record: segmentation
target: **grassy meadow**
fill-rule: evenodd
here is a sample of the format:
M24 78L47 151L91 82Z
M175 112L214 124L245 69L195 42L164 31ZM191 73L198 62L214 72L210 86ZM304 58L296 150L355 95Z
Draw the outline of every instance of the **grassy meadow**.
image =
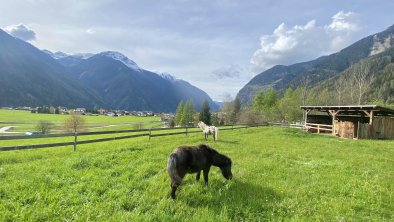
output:
M29 131L35 131L35 127L37 122L41 120L45 120L50 121L55 124L54 132L58 131L62 131L62 125L65 119L69 117L69 115L55 114L45 114L31 113L30 111L16 110L0 110L0 127L7 126L15 126L10 132L18 132L23 133ZM133 129L135 123L141 123L145 127L161 127L160 117L148 117L126 116L113 117L100 115L101 116L84 116L86 120L86 125L89 129L89 131L118 130L122 130Z
M78 145L77 152L72 152L72 146L43 149L0 152L0 221L179 221L394 221L394 141L345 140L327 136L308 134L299 130L268 127L254 128L222 131L217 142L208 141L209 145L233 159L233 180L227 181L222 177L218 168L211 168L209 186L205 186L202 181L196 182L193 175L187 175L177 194L177 199L173 201L167 197L169 190L169 180L166 170L167 157L177 145L193 145L204 143L202 133L151 138L150 142L146 137L82 145Z

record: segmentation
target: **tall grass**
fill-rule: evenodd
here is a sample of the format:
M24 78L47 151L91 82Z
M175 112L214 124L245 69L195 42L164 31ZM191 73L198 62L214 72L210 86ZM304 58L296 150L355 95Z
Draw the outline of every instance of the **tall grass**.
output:
M174 202L167 197L169 190L169 179L166 172L167 157L174 147L181 145L193 145L205 143L201 134L196 134L152 138L150 142L144 138L80 145L77 152L72 152L72 147L4 152L0 153L0 221L30 220L35 221L132 221L136 220L153 221L348 221L394 221L394 160L394 141L362 141L344 140L331 137L308 134L297 130L266 127L221 132L218 142L207 141L209 145L232 158L234 179L228 182L224 179L217 168L211 168L209 186L205 186L202 181L196 182L193 175L187 175L177 194L177 198Z

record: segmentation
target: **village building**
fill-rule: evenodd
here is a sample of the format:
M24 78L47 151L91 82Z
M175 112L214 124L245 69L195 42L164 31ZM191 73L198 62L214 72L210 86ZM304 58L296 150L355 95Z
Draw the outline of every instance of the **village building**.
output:
M77 108L75 109L74 110L74 114L82 114L80 115L85 114L86 110L85 108Z
M319 133L324 132L329 132L335 135L343 138L358 139L394 139L394 110L376 105L361 105L359 106L300 106L304 111L305 119L304 128L310 131Z
M97 110L97 113L101 115L105 115L108 111L108 110L101 108Z
M57 109L58 109L60 114L67 114L68 112L68 111L67 107L58 106Z

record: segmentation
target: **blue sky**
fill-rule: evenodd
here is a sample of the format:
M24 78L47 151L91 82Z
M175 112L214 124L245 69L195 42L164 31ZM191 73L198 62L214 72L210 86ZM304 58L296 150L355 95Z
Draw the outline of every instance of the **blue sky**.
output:
M290 64L313 59L319 56L335 52L368 35L381 31L394 24L394 1L388 0L258 0L243 1L221 0L161 0L130 1L98 0L93 1L71 0L54 1L50 0L20 0L6 1L0 0L0 27L13 34L28 41L39 48L70 53L98 52L111 50L122 52L144 69L160 72L166 72L190 82L205 91L215 100L224 100L235 95L253 76L277 64Z

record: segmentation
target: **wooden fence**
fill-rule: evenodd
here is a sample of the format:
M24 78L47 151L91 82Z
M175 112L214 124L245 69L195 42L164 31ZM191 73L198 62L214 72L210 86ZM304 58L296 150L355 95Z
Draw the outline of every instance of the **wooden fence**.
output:
M158 137L165 136L185 134L186 136L191 133L202 133L201 129L191 128L187 128L180 127L178 128L158 128L135 130L128 130L108 131L88 132L84 132L78 133L78 136L87 135L117 134L122 133L142 132L144 133L134 135L118 136L116 137L104 138L89 140L78 141L77 144L84 144L124 139L148 136L149 140L154 137ZM12 146L8 146L0 147L0 151L21 150L27 149L46 148L74 145L74 142L58 142L60 143L37 144L32 145ZM38 138L47 138L62 137L66 137L75 136L71 133L65 133L63 134L35 135L27 136L4 136L0 137L0 141L3 140L33 139ZM219 128L220 131L247 128L253 126L239 125L235 126L231 125L224 128ZM157 131L169 131L178 130L181 129L185 129L184 131L178 132L161 133L157 134L152 134L152 132ZM253 127L261 126L262 125L257 125Z
M272 126L276 126L284 128L296 128L301 129L305 126L303 125L298 124L282 123L274 122L270 122L265 125L269 126L267 125Z
M324 131L332 132L332 125L317 124L311 123L306 123L305 127L307 131L308 130L311 130L309 129L316 130L317 133L321 133L319 132Z

